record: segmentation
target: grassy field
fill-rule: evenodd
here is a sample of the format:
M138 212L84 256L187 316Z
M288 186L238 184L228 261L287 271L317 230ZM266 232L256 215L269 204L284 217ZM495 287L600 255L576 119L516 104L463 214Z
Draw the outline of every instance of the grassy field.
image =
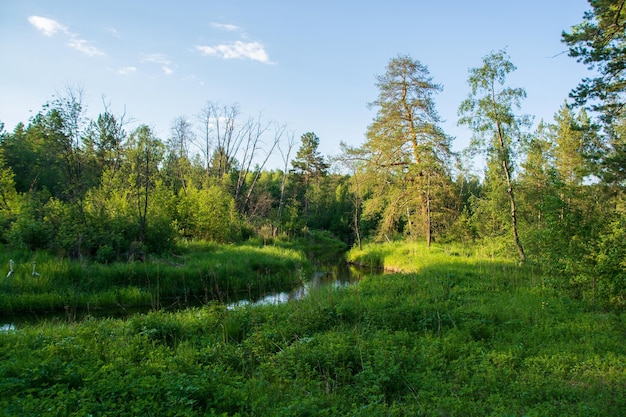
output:
M118 320L88 320L81 323L48 322L0 333L0 415L291 416L621 416L626 409L626 317L623 312L599 311L558 291L553 278L544 277L533 267L444 246L428 249L416 244L371 245L348 254L349 260L365 264L366 259L402 273L363 275L357 286L325 288L301 301L272 306L229 308L217 303L174 313L159 311Z

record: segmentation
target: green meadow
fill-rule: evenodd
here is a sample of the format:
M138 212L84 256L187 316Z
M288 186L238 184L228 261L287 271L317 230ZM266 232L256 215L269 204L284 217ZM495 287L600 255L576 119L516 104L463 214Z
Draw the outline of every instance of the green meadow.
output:
M367 266L358 284L346 287L327 286L301 300L281 304L230 308L217 301L175 312L155 311L122 319L87 319L81 322L49 321L0 332L0 415L96 416L142 415L152 416L619 416L626 410L626 318L622 312L599 310L584 300L574 299L560 289L556 278L548 278L530 263L523 265L452 246L433 246L430 250L419 244L370 245L347 253L348 261ZM294 262L292 252L275 248L258 250L281 251L287 263ZM382 266L396 272L387 274L371 272ZM225 250L214 246L208 252Z

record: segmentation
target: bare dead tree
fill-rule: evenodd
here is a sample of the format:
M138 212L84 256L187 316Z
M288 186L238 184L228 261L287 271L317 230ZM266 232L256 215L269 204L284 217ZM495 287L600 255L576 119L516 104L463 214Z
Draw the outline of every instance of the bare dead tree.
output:
M274 130L274 134L268 149L266 149L264 159L255 171L254 177L246 195L242 209L243 212L247 205L250 200L251 195L258 180L264 168L275 149L278 145L285 131L286 127L283 125L275 124Z
M214 146L212 136L213 128L211 103L207 103L207 106L201 110L201 112L197 115L197 119L200 125L200 134L198 138L199 140L195 143L199 150L204 160L204 166L207 177L210 175L210 158L213 146Z
M256 120L250 118L242 127L242 131L240 136L245 139L245 144L243 148L243 154L240 160L240 166L235 191L235 199L240 205L241 212L245 211L245 207L249 194L243 202L240 201L241 194L245 185L246 179L250 172L253 162L257 156L257 154L263 144L262 137L269 127L270 123L263 122L260 114Z
M203 108L199 115L202 142L199 146L204 157L207 176L215 176L220 178L229 171L235 161L235 156L239 151L242 141L245 128L238 126L237 122L240 115L239 104L226 105L222 105L216 102L208 102L204 109Z
M282 146L281 148L280 141L277 145L283 162L283 176L281 182L280 196L279 205L278 215L279 221L282 221L282 213L284 206L284 200L286 183L288 175L289 170L289 166L291 158L291 154L296 143L295 133L293 131L289 131L286 135L287 139L284 145L284 150Z

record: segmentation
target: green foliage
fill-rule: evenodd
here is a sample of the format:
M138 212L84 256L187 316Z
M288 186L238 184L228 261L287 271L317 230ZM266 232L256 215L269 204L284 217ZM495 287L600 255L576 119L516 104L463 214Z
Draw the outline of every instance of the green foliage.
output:
M19 213L18 208L19 200L15 187L14 174L10 167L7 166L3 155L2 147L0 150L0 241L5 240L5 233L9 226L16 218ZM3 135L1 124L0 127L0 137L1 139Z
M598 75L592 78L585 78L571 94L580 105L593 104L593 108L603 112L605 121L610 122L622 112L624 87L625 81L623 72L626 53L623 44L626 37L624 27L626 16L626 9L622 0L589 0L591 10L585 12L582 22L572 27L570 32L562 32L562 40L569 48L569 55L590 68L597 70Z
M553 415L586 416L619 415L626 405L622 392L626 382L624 334L626 323L623 314L596 311L552 288L531 264L520 266L502 260L477 257L461 247L412 246L413 254L400 244L369 247L368 252L385 252L390 259L410 258L414 274L365 275L356 287L329 288L300 301L277 305L229 309L217 303L173 313L162 312L134 315L125 320L88 319L80 323L47 322L0 332L0 413L11 415L207 415L249 416L258 415L399 415ZM208 255L220 247L189 245L189 249L202 249Z
M601 235L598 245L595 267L593 273L597 274L594 278L594 286L597 285L597 290L602 300L607 300L610 304L621 308L626 307L626 201L623 196L618 202L619 205L615 214L605 230Z
M235 200L219 186L214 185L207 188L198 189L192 186L188 186L185 192L178 199L176 219L180 235L184 238L212 241L219 243L225 243L237 240L239 225L238 216L235 210Z
M41 200L46 196L41 196L33 193L26 198L21 198L19 210L20 214L11 225L6 234L7 241L14 246L31 250L45 249L49 248L49 243L52 239L52 233L51 229L44 221L44 205Z

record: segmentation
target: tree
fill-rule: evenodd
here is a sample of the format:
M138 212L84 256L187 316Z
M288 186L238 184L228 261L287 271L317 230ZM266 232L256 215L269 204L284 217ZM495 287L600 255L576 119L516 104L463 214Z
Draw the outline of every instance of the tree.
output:
M595 211L592 207L595 199L590 193L592 187L586 187L583 181L593 175L599 175L598 163L603 153L601 149L603 145L599 143L596 127L592 125L585 109L581 109L576 115L569 105L563 105L554 117L555 124L551 128L554 157L554 165L558 179L558 197L560 201L560 207L556 215L558 220L553 227L553 241L561 237L561 243L570 245L572 237L584 230L588 220L583 218L582 213Z
M6 164L3 155L3 151L0 146L0 241L4 240L4 233L12 221L14 221L17 215L18 201L18 195L15 188L14 174L10 168ZM6 134L3 130L4 125L0 122L0 143L1 143Z
M554 219L561 206L561 199L557 193L561 182L558 178L558 173L555 167L555 149L551 127L547 125L542 121L535 132L524 145L525 160L520 164L521 172L517 180L519 195L520 217L525 227L525 247L537 255L536 260L546 254L548 245L553 244L556 239L553 232Z
M547 126L542 122L538 126L536 133L530 137L528 141L524 144L525 152L525 159L521 165L522 171L519 177L519 183L528 204L533 213L534 219L539 226L543 222L545 212L544 203L554 184L556 176L554 166L554 157L553 144L550 139Z
M142 125L132 132L127 143L128 148L127 153L129 167L128 177L129 184L132 190L137 209L137 215L139 227L139 233L137 240L141 242L145 241L148 228L148 214L149 210L151 193L155 189L157 181L158 168L163 156L164 151L162 142L156 138L148 126Z
M505 51L501 50L483 57L483 66L470 69L468 81L471 91L467 99L463 101L459 109L460 120L459 124L467 125L473 132L472 149L483 149L488 160L503 178L510 206L510 216L513 238L521 263L527 259L519 236L517 224L517 211L513 177L516 153L523 139L521 128L529 124L528 117L514 115L513 110L520 107L520 102L526 95L524 89L506 87L506 76L517 68L510 61Z
M595 138L594 130L586 111L582 108L577 116L570 107L565 103L554 116L556 124L553 128L554 132L555 156L555 165L561 179L566 186L580 186L585 178L593 172L592 161L597 158L598 144Z
M95 121L91 121L87 130L87 134L84 141L88 151L93 154L98 171L98 175L100 178L105 171L116 172L120 167L122 161L123 147L127 135L124 127L127 123L126 117L125 113L120 116L116 116L110 111L109 106L105 103L105 108L103 113L99 114Z
M348 169L350 174L349 178L350 194L352 198L352 214L351 225L358 249L361 249L362 244L361 219L361 213L363 196L362 195L361 177L362 171L361 166L363 163L360 156L360 150L353 148L341 141L340 145L342 152L338 159L343 166Z
M368 106L378 108L377 114L372 124L368 127L366 142L363 146L363 157L366 162L365 169L377 173L372 178L379 189L377 194L388 196L380 201L383 205L383 217L390 226L406 209L406 220L411 230L411 212L416 204L423 221L423 231L429 246L432 240L433 220L433 201L435 194L450 186L449 164L451 157L450 145L451 139L439 127L440 119L436 111L433 96L442 90L441 86L434 83L426 66L408 56L401 55L390 60L385 74L376 78L380 96Z
M43 110L33 116L26 128L21 123L16 126L13 133L9 135L3 140L2 145L7 165L11 167L15 175L16 188L18 192L40 191L47 190L54 197L68 200L72 197L68 188L69 180L67 160L65 154L67 147L67 139L62 132L62 121L57 111L48 109L45 105Z
M563 32L562 41L569 46L569 55L596 72L596 76L583 79L579 85L571 94L579 106L587 106L600 113L600 118L603 123L601 153L597 161L598 171L594 173L607 187L608 192L603 199L605 204L616 210L620 204L626 182L626 113L624 113L626 84L626 0L588 0L592 9L585 12L582 22L572 27L569 33Z
M610 124L612 119L623 112L624 100L624 92L626 88L626 49L626 0L588 0L592 9L584 13L583 22L572 27L570 33L563 31L562 36L562 41L569 46L569 55L590 68L598 71L598 76L583 79L577 88L572 91L571 95L580 106L596 100L592 108L603 113L605 122Z
M220 178L229 173L233 163L240 148L243 137L243 132L238 124L238 118L240 115L240 110L238 104L220 106L220 104L209 101L198 117L201 123L202 137L203 142L199 145L204 155L207 174Z
M186 193L186 182L191 170L191 165L188 156L188 150L189 144L193 142L194 136L191 123L183 116L175 118L171 125L171 135L167 143L167 147L168 153L166 161L166 171L168 171L167 179L176 194L181 190Z
M283 215L283 211L285 203L285 192L288 175L288 167L290 160L291 153L295 144L295 136L292 130L287 133L287 139L285 144L286 148L282 146L278 145L279 150L284 165L282 175L280 189L280 193L278 213L278 220L282 225Z
M67 188L67 196L72 203L76 204L84 223L83 206L83 197L87 190L96 181L91 181L86 174L86 154L83 144L87 129L88 123L86 116L86 108L84 104L84 90L80 87L67 86L65 93L56 97L48 106L50 107L49 116L55 123L55 136L61 149L61 154L68 179Z
M321 178L327 175L329 166L325 161L323 156L318 152L319 142L319 138L312 132L307 132L301 136L301 145L296 154L295 158L291 163L295 174L301 176L304 184L304 214L308 214L312 191L311 186L312 183L318 183Z
M23 123L18 123L15 127L12 133L4 132L1 138L0 147L3 152L3 156L6 166L10 168L14 174L14 183L17 192L26 192L33 188L37 182L37 176L40 168L39 161L33 148L32 141L28 140L27 131L30 127L26 129ZM52 177L48 174L48 178Z
M318 150L319 144L319 138L312 132L307 132L301 136L301 145L297 153L295 159L291 162L295 172L306 176L310 178L326 175L329 166L325 161L323 157Z

